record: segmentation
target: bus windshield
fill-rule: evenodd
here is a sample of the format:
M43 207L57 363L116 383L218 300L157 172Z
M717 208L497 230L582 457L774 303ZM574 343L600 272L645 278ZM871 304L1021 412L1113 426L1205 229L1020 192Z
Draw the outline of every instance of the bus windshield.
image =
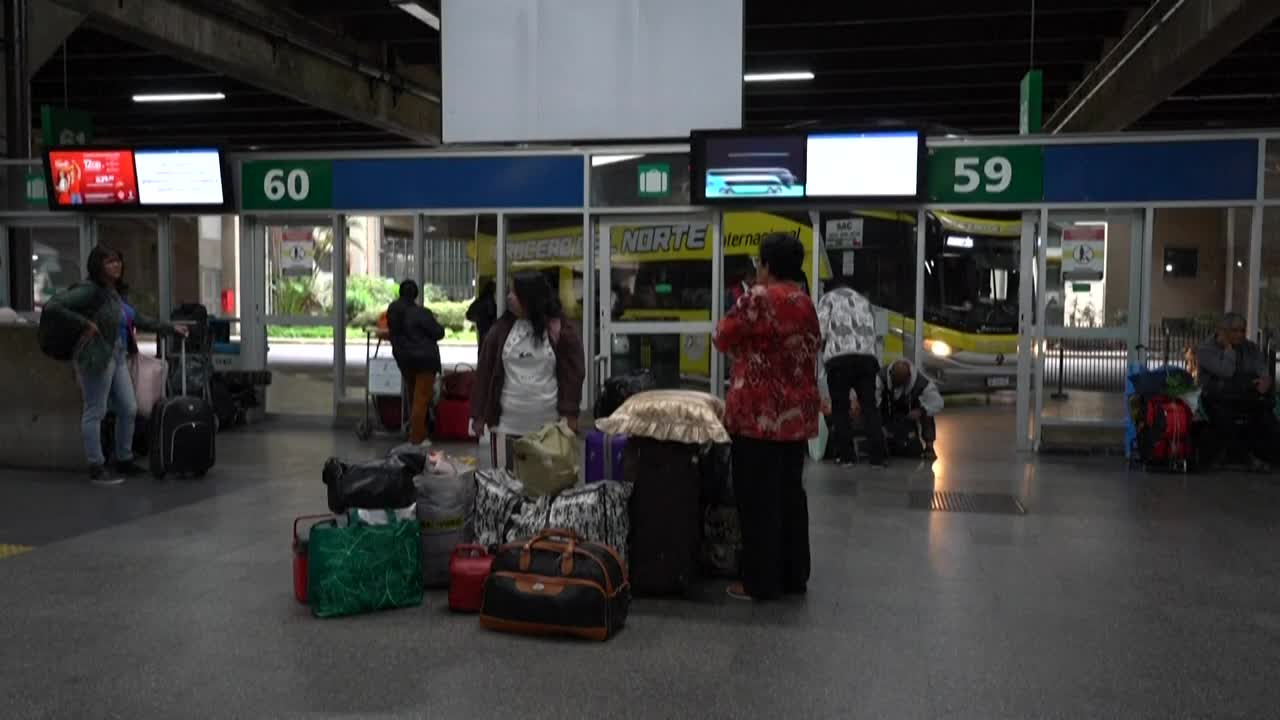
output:
M1016 239L999 237L965 236L963 243L949 236L941 252L926 262L926 312L935 316L932 320L960 330L982 333L1015 333L1017 329L1018 290L1020 278L1017 253Z

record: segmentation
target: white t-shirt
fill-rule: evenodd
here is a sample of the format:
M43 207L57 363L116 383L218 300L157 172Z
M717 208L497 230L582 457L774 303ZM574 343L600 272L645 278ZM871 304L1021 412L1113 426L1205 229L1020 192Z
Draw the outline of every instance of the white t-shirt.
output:
M505 342L502 353L505 378L501 398L501 414L498 432L521 436L533 433L558 420L558 384L556 376L556 357L549 338L544 334L540 343L535 344L533 328L527 320L520 319L515 322Z

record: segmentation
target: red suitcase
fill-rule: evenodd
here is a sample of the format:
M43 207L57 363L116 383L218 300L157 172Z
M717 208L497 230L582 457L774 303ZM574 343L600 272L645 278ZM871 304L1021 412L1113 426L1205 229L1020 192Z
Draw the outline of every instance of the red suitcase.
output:
M295 598L299 603L308 604L308 569L307 548L310 528L314 523L332 517L332 515L309 515L296 518L293 525L293 579ZM308 537L301 537L299 533L299 524L307 522L306 530Z
M442 398L436 408L436 424L433 439L441 441L467 441L475 439L469 434L470 406L470 401L454 398Z
M493 558L483 545L463 544L455 547L449 565L450 579L448 602L450 609L459 612L479 612L482 605L485 582L490 572Z

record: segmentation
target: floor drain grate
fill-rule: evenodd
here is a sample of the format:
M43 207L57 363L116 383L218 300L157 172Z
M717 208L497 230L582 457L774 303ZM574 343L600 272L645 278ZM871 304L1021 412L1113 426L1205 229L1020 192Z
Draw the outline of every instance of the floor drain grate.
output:
M1026 509L1017 498L1007 494L959 492L951 491L911 491L908 505L911 509L950 512L954 512L1021 515L1026 513Z

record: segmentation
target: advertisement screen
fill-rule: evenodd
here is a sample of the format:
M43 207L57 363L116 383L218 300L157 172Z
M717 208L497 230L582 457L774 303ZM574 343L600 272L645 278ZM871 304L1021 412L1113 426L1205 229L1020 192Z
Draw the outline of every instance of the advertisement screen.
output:
M915 131L881 131L875 132L812 134L808 136L806 151L807 197L814 198L846 197L853 198L897 197L917 197L920 186L920 134Z
M704 196L707 201L796 198L804 198L806 193L805 139L803 135L707 136L703 150L704 176Z
M139 198L143 206L220 206L225 204L221 154L216 148L183 148L179 149L138 149L134 154Z
M49 193L51 206L62 209L86 207L132 206L138 204L138 192L132 151L125 149L105 150L50 150L48 155L50 188Z

